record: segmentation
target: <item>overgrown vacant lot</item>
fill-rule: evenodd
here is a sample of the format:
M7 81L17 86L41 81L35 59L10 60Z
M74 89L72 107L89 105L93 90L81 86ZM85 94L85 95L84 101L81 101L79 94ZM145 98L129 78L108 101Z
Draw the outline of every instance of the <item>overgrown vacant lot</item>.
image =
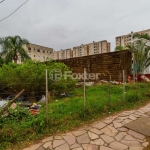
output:
M86 106L84 110L83 87L75 88L68 92L70 96L63 98L57 98L58 101L53 100L49 105L49 121L47 126L46 121L46 116L45 107L43 104L40 114L36 116L31 116L28 111L20 107L18 107L15 111L10 109L7 117L0 118L0 142L1 144L0 149L5 149L10 147L16 149L22 149L20 148L32 142L40 139L47 135L56 134L61 132L65 132L67 130L71 130L78 127L98 119L107 115L111 115L115 112L128 109L134 108L148 102L150 99L150 84L144 83L138 83L138 85L134 84L127 84L126 87L125 99L123 102L123 90L122 85L111 85L110 92L110 105L108 105L108 95L109 85L98 85L91 87L86 87Z

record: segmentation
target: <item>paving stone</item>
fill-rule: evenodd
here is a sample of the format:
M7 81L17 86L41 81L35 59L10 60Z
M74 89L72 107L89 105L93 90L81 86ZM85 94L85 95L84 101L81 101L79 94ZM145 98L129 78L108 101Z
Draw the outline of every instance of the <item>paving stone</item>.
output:
M77 140L79 144L86 144L90 143L90 141L89 137L87 133L86 133L82 135L78 137L77 136Z
M74 144L70 147L71 149L81 147L81 145L80 145L76 143Z
M35 150L46 150L41 146L37 149Z
M145 136L141 134L131 130L130 131L129 129L128 134L132 135L132 136L142 140L145 139Z
M63 137L69 145L73 145L76 141L75 137L71 136L63 136Z
M90 142L93 144L100 145L102 145L100 146L104 145L105 142L101 139L98 139Z
M92 129L92 127L90 126L86 127L85 126L84 130L88 131Z
M45 148L52 147L52 141L51 142L47 142L42 146Z
M70 133L66 133L65 135L62 136L71 136L76 137L71 133L73 132L68 132Z
M124 112L129 114L129 115L134 113L135 111L136 110L132 110L130 111L126 111Z
M135 147L131 146L130 145L129 150L143 150L143 147Z
M143 116L147 117L148 116L139 112L134 113L141 116Z
M107 143L109 144L110 143L116 140L114 138L107 135L101 135L100 137Z
M84 134L88 131L82 130L80 131L76 131L72 132L73 134L73 135L77 136L76 137Z
M121 123L114 121L113 124L115 128L119 128L123 126Z
M145 142L146 139L142 140L136 138L134 139L141 143Z
M70 150L70 149L67 143L65 144L64 144L54 149L57 150Z
M141 111L143 110L139 110L137 111L144 114L146 112Z
M103 122L107 124L113 123L111 122L114 120L111 119L105 119Z
M123 127L119 128L116 129L119 131L125 132L129 130L128 129Z
M119 141L123 139L125 135L124 133L120 132L115 136L116 141Z
M88 132L88 134L91 140L98 139L99 137L99 136L91 132Z
M22 149L24 150L34 150L40 147L43 143L39 143L35 144L27 148Z
M115 150L113 149L108 147L102 146L100 146L100 150Z
M98 150L98 146L97 145L89 144L83 144L82 146L84 150Z
M130 122L134 120L129 119L126 119L121 123L126 124Z
M48 137L42 140L43 143L50 141L54 140L53 139L53 136L49 136L51 137Z
M55 136L54 139L59 140L63 139L62 138L61 136Z
M149 145L149 142L146 142L142 144L145 148L146 147Z
M125 150L129 147L128 146L116 141L115 141L111 143L110 143L109 147L114 149L117 150Z
M123 112L123 113L118 116L124 118L130 114L124 112Z
M145 112L146 112L150 111L150 109L148 108L142 108L141 110Z
M135 137L134 139L131 135L126 135L124 138L124 140L133 141L135 141Z
M116 119L112 122L118 122L119 123L123 121L122 119Z
M129 119L134 120L138 119L132 115L131 116L130 114Z
M64 144L65 143L67 143L63 140L54 140L53 143L53 148L57 147Z
M101 129L105 127L106 125L107 127L107 124L102 122L98 123L92 126L98 129Z
M118 132L114 127L108 126L104 129L104 134L111 136L113 136L114 137Z
M131 115L137 118L142 117L139 115L133 114Z
M103 145L107 147L109 145L106 143Z
M113 124L111 122L110 126L113 127Z
M103 134L101 133L104 133L99 130L95 128L93 128L89 131L92 132L98 135Z
M81 147L73 149L74 150L84 150L82 149L84 148Z
M129 146L133 146L142 147L142 145L137 141L133 141L121 140L121 144L122 143Z

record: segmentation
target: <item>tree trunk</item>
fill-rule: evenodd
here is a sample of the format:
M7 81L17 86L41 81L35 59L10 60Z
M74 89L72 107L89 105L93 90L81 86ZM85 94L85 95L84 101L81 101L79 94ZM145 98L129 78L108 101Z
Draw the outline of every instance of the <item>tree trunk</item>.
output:
M16 49L14 52L14 63L16 63L17 65L18 56L16 52Z

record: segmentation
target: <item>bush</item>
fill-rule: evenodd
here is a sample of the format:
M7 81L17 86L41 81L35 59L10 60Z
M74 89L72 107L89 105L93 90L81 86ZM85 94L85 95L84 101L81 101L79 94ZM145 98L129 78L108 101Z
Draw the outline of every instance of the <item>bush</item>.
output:
M46 69L48 70L48 74L54 69L58 69L62 72L67 71L69 71L69 69L66 65L62 63L52 62L47 63L47 64L36 62L29 60L23 64L19 65L13 63L5 64L0 68L0 92L1 90L4 94L7 90L7 93L14 94L18 93L20 90L25 89L26 95L28 97L33 97L45 94L45 86L46 88L45 81L45 73ZM48 75L48 87L49 91L53 91L54 90L58 92L64 91L71 88L75 86L75 81L70 78L65 79L63 78L56 82L50 79L50 75Z

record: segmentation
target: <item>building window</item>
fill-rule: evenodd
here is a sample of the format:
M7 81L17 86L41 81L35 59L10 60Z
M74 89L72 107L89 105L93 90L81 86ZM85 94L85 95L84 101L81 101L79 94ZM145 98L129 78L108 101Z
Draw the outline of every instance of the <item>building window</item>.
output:
M29 54L28 55L31 59L31 54Z
M43 53L45 53L45 50L43 50Z
M28 48L28 52L31 52L31 48L29 46Z
M37 56L37 59L40 60L40 56Z
M34 57L36 57L35 54Z
M40 52L40 49L38 49L37 52Z

